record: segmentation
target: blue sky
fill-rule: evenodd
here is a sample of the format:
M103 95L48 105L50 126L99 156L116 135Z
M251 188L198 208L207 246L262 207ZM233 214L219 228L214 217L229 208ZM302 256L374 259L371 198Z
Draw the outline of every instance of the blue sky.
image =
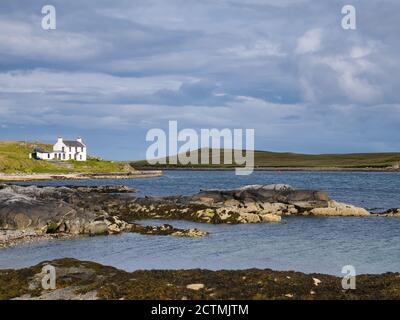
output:
M145 135L150 128L166 128L169 120L177 120L180 128L254 128L256 149L313 153L399 151L400 97L400 24L400 2L396 0L350 0L344 1L296 0L85 0L75 1L47 0L0 0L0 140L35 140L53 142L59 134L71 138L79 135L85 138L90 153L110 159L144 159L147 145ZM47 4L55 5L57 12L57 31L44 31L41 27L41 7ZM344 30L341 26L341 7L347 3L357 8L357 31Z

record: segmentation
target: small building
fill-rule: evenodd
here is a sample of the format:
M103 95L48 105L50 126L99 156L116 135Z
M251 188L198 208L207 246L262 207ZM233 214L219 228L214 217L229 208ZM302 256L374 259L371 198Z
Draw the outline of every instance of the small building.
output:
M87 161L87 149L85 145L80 137L75 140L65 140L60 136L57 141L53 146L53 151L46 151L39 148L34 149L32 153L30 154L30 158L40 160L55 160L66 161L70 160L83 161Z

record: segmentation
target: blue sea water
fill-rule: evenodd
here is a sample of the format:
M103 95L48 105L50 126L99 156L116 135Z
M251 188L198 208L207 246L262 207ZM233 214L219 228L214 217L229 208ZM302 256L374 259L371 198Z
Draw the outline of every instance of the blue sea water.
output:
M400 271L400 218L373 217L369 218L339 217L320 218L310 217L290 217L280 224L231 225L210 225L179 221L167 221L174 226L184 228L195 227L210 232L209 236L197 239L127 234L112 236L46 241L0 250L0 268L16 268L33 265L41 261L64 257L70 257L97 262L130 271L140 269L182 269L195 268L220 269L269 268L277 270L292 270L310 273L315 272L341 275L342 266L353 265L358 273L381 273L389 271ZM197 192L201 189L232 188L250 184L286 183L298 188L311 188L326 191L333 199L380 211L394 207L400 207L400 175L395 173L351 172L268 172L258 171L249 176L235 176L234 172L222 171L168 171L162 177L126 180L45 181L36 184L46 185L66 185L73 184L86 185L101 184L126 185L139 189L139 195L160 195L189 194ZM158 224L162 221L147 221L141 223Z

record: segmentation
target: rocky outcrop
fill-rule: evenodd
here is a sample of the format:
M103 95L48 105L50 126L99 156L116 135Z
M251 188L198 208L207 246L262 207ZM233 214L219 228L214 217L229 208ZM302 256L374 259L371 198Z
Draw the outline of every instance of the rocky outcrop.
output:
M52 261L43 262L35 266L19 270L0 270L0 300L10 299L39 300L54 300L58 299L81 300L103 299L124 300L152 299L157 300L180 300L184 299L197 300L245 300L249 299L266 300L293 300L304 299L308 300L335 299L343 300L400 299L400 275L396 273L389 273L378 275L357 275L357 285L355 290L342 290L342 278L323 274L306 274L298 272L251 269L247 270L223 270L219 271L201 270L146 270L131 272L127 272L92 262L88 262L71 259L61 259ZM52 265L56 271L56 281L54 289L46 290L42 288L43 266Z
M123 209L130 202L129 197L124 197L119 193L130 193L135 191L126 187L115 186L79 187L48 187L5 185L0 185L0 192L0 247L19 243L23 237L28 241L34 238L41 239L47 239L53 237L77 235L94 235L115 234L123 232L135 232L150 235L165 235L195 237L203 236L208 233L195 229L186 230L175 228L170 225L154 226L144 226L133 223L129 223L118 216L119 210L110 210L112 203Z
M95 235L125 232L137 232L145 234L173 235L178 236L201 236L207 234L198 230L180 230L166 224L162 227L142 226L133 222L144 219L185 220L197 222L217 224L262 223L276 223L281 221L283 217L294 215L325 216L370 216L369 212L364 209L334 201L324 192L316 190L297 190L287 185L254 185L232 190L204 190L191 196L147 197L136 197L131 194L135 190L120 186L107 186L85 187L78 186L60 187L51 187L0 185L0 229L13 230L29 230L41 234Z
M342 203L334 201L329 201L328 203L328 207L324 208L315 208L311 210L310 209L310 214L316 216L370 216L371 214L366 210L365 209Z
M376 214L377 216L390 217L400 217L400 208L394 208L390 209L382 213Z
M233 224L244 223L281 222L282 217L294 215L337 216L364 216L371 215L365 209L337 202L330 199L326 193L316 190L298 190L286 185L269 185L265 186L255 185L232 190L204 190L195 195L183 197L182 196L158 198L138 198L128 204L129 210L123 213L125 219L131 220L147 218L182 219L214 224L223 223Z

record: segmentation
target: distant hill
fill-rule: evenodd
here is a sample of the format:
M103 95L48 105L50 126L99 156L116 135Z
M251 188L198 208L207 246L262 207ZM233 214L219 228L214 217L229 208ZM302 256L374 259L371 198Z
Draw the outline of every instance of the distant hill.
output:
M52 150L52 145L48 145L41 143L13 141L0 141L0 173L61 173L84 172L99 172L103 173L114 172L122 172L127 171L132 168L126 163L109 161L105 161L93 158L89 158L87 162L69 161L56 161L52 162L48 161L29 159L29 153L35 148L40 148L48 150Z
M400 163L400 153L365 153L343 154L317 154L313 155L309 154L283 153L264 151L254 151L255 168L262 169L276 169L293 168L306 169L311 168L320 169L324 168L355 169L380 169L397 167ZM237 164L227 165L184 165L177 165L173 164L161 165L149 165L146 160L132 162L132 166L138 169L155 168L195 168L229 168L237 167ZM220 151L220 156L223 160L223 151ZM211 159L211 150L209 150L209 159ZM166 162L169 163L169 157Z

